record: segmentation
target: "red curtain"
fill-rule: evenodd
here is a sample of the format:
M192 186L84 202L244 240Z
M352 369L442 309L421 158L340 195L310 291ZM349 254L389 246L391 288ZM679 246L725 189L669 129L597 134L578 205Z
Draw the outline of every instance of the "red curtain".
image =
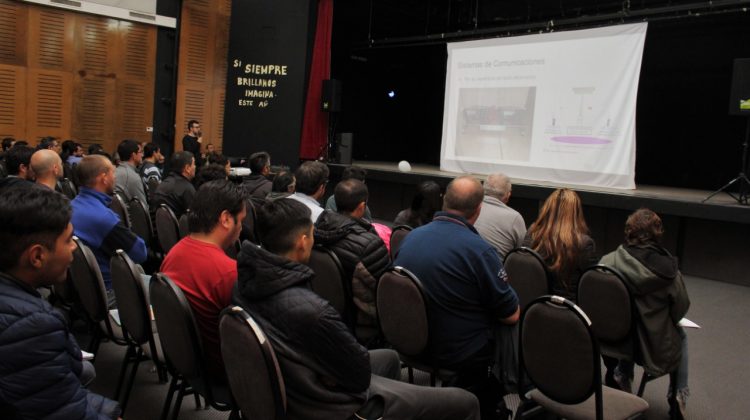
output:
M319 0L316 31L309 77L300 147L300 159L317 159L325 155L327 146L328 122L328 114L321 110L322 81L330 78L332 20L333 16L333 0Z

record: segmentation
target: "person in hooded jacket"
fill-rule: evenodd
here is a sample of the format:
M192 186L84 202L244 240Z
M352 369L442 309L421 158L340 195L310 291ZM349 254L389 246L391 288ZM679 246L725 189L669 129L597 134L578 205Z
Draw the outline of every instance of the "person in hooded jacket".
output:
M285 199L270 201L258 209L257 227L263 248L246 240L238 257L238 281L233 294L233 302L242 307L254 317L270 340L276 353L284 380L287 399L287 417L326 420L350 419L356 414L361 418L421 419L441 420L479 419L479 407L477 398L462 389L421 387L392 379L400 377L400 364L397 354L390 350L368 351L358 343L333 307L311 290L309 284L315 273L305 264L309 259L314 242L311 210L301 202Z
M688 385L688 358L686 333L678 324L688 311L690 302L676 258L660 245L663 232L662 222L658 215L649 209L642 208L631 214L625 223L625 243L601 259L600 263L614 268L621 273L634 300L637 313L637 334L645 370L654 376L670 373L670 388L668 399L673 410L677 410L678 417L684 417L689 390ZM628 391L633 377L633 361L620 361L614 373L614 378L621 388Z
M357 308L357 325L362 327L373 326L377 328L377 317L375 305L375 292L377 280L390 265L388 250L372 225L364 217L369 192L365 184L358 179L348 179L338 183L334 192L337 212L327 211L323 212L315 224L315 241L332 250L339 259L344 270L344 278L351 280L354 303Z

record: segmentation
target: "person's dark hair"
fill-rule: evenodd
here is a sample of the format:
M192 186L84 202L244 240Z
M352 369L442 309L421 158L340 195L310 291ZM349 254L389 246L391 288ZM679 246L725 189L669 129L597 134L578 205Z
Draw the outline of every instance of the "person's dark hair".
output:
M13 145L12 147L19 146L29 146L29 145L28 141L24 140L17 140Z
M643 245L660 244L664 231L661 218L656 213L649 209L645 208L641 208L632 213L626 220L625 229L625 242L629 245L641 246Z
M321 185L325 184L328 181L329 173L328 167L324 164L318 161L306 161L300 165L295 172L296 184L296 191L307 195L311 195L315 193Z
M194 184L197 189L202 185L208 182L218 180L226 180L227 176L226 171L224 166L216 164L210 164L199 169L198 173L195 178Z
M94 154L83 157L79 163L75 167L76 174L81 186L92 187L95 183L97 177L101 174L107 172L108 168L107 161L109 161L106 155Z
M0 271L6 271L17 266L20 258L24 251L34 244L41 244L50 250L54 251L57 238L64 232L70 222L72 213L69 201L65 196L49 189L35 184L31 184L22 188L10 188L0 195L0 241L4 248L0 255Z
M5 151L6 151L11 148L12 145L15 140L11 137L7 137L2 139L2 150Z
M20 167L23 163L27 168L29 166L31 157L36 150L31 147L23 145L20 146L16 144L11 148L8 151L5 156L6 168L8 175L18 175L20 171Z
M160 151L160 148L158 144L151 142L150 142L145 145L143 149L144 153L144 158L149 158L151 157L156 153Z
M361 181L357 179L349 179L339 182L336 186L334 192L334 197L338 213L350 213L356 209L361 202L366 202L369 194L367 186Z
M171 173L181 174L184 168L192 163L194 156L191 152L187 151L180 151L173 154L169 162L169 168Z
M50 149L54 147L55 139L55 138L50 136L46 136L41 139L36 149L37 150Z
M140 144L134 140L126 139L121 142L118 146L117 151L118 156L119 154L120 161L124 162L129 161L132 157L132 155L137 154L140 148Z
M434 215L434 213L442 208L442 194L440 185L433 181L424 181L418 185L417 191L411 202L410 210L411 210L408 222L409 226L417 227L430 222Z
M222 154L214 152L212 152L207 156L207 160L208 164L215 164L220 166L223 168L229 163L229 159L225 156Z
M297 201L290 199L280 199L267 202L257 209L257 217L256 230L264 248L274 254L285 254L293 249L296 239L301 233L309 231L312 225L310 208Z
M188 131L192 128L194 124L199 124L199 121L193 119L188 121L187 126Z
M270 164L270 155L266 152L257 152L252 154L249 158L249 167L253 175L254 174L261 174L264 168Z
M349 166L342 171L342 175L341 180L354 179L364 182L367 174L367 169L356 166Z
M75 141L69 139L62 142L61 147L61 159L64 163L67 161L68 157L75 153L77 147Z
M285 193L289 192L288 189L289 186L295 183L295 179L293 174L288 171L282 171L275 176L272 185L272 191L274 192Z
M223 211L227 210L237 223L237 216L245 207L245 195L242 188L238 185L226 180L213 180L202 185L196 193L195 197L190 206L190 211L188 214L188 228L191 233L210 233L216 226Z
M88 154L91 155L104 150L102 146L99 144L90 144L88 148Z

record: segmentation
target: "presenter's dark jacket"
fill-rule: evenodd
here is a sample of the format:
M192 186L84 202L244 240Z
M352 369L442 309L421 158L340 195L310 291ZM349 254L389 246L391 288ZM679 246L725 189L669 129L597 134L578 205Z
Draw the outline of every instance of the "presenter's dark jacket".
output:
M183 150L187 151L192 153L195 159L195 163L197 167L201 167L203 163L201 156L200 149L200 143L198 142L198 138L189 135L185 135L182 140Z
M640 349L643 356L643 368L656 377L673 371L680 364L682 340L678 330L677 324L687 313L690 303L683 279L678 267L677 259L669 254L664 248L655 245L641 246L633 246L622 245L601 259L601 263L617 269L624 276L626 284L633 297L638 314L637 327Z
M81 351L71 333L63 316L28 285L4 273L0 273L0 419L77 419L94 420L113 419L119 416L120 409L116 402L90 392L82 387L79 376L82 370Z

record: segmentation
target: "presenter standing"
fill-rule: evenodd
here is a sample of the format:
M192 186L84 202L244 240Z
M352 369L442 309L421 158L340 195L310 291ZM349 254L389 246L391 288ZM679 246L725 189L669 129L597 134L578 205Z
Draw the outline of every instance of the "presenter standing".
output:
M191 152L195 158L196 162L195 161L196 166L201 167L203 163L201 156L201 151L202 135L200 123L196 120L190 120L187 125L188 132L182 139L183 150Z

